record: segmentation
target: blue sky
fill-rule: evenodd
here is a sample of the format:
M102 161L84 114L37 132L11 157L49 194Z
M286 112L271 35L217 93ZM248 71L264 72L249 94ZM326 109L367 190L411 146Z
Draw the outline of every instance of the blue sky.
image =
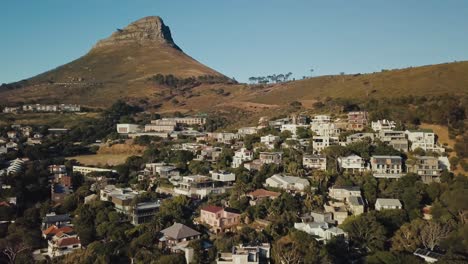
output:
M245 82L249 77L280 73L293 72L296 79L310 74L310 68L314 69L314 75L373 72L388 69L464 60L468 60L468 0L422 0L416 1L352 0L329 0L325 1L299 0L197 0L191 1L173 0L167 1L143 0L15 0L0 2L0 33L0 83L15 81L30 77L68 62L85 54L97 40L107 37L117 28L121 28L133 21L145 16L160 15L171 29L175 41L185 52L201 62L231 77Z

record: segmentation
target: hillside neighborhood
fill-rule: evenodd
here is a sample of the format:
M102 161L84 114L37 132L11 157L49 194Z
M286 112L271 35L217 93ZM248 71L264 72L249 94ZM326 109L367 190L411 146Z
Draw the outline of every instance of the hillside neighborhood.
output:
M96 167L61 158L46 157L41 154L41 146L66 142L74 131L18 125L3 127L0 147L5 166L0 172L2 190L1 223L4 227L16 225L17 210L34 197L26 197L19 190L28 186L18 186L17 177L34 177L43 182L33 191L47 199L40 206L41 226L30 232L40 232L32 256L38 261L67 257L74 260L93 247L113 243L117 236L128 236L131 232L137 241L142 239L163 256L171 256L187 263L301 263L300 258L310 258L310 263L325 258L338 258L330 248L345 252L357 260L372 252L387 248L415 257L414 261L436 262L444 257L443 241L452 237L457 224L467 222L466 205L445 204L465 195L465 190L454 187L452 196L447 197L435 191L460 181L466 182L466 177L453 175L446 147L438 142L436 134L431 130L404 126L397 120L370 120L368 112L360 110L344 113L311 115L296 113L277 119L261 118L256 125L226 131L210 132L206 129L210 116L162 117L143 123L115 123L113 139L101 144L127 143L146 146L143 156L132 156L122 165ZM449 225L443 225L436 219L453 210L458 210ZM404 241L408 231L414 237L410 245ZM129 255L130 259L143 261L145 256ZM314 247L314 254L309 256L308 247ZM41 176L34 175L41 169Z

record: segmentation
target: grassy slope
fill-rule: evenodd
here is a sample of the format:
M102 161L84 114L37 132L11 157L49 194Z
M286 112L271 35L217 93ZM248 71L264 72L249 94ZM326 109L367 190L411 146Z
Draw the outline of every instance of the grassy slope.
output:
M155 90L146 82L147 78L156 74L171 74L181 77L185 77L205 75L221 75L221 74L203 65L182 52L163 44L159 45L143 46L135 44L94 49L84 56L67 64L29 79L32 85L27 88L1 92L0 103L11 103L21 101L57 102L76 103L91 106L107 106L117 99L151 96ZM79 78L84 79L78 84L49 84L47 80L52 80L56 83L76 83Z
M276 85L268 89L269 91L262 90L252 95L248 99L253 102L272 104L284 104L296 100L312 100L325 97L343 97L347 98L366 97L397 97L407 95L423 96L424 95L438 95L447 93L451 94L468 95L468 61L461 62L433 65L381 72L369 74L336 76L324 76Z

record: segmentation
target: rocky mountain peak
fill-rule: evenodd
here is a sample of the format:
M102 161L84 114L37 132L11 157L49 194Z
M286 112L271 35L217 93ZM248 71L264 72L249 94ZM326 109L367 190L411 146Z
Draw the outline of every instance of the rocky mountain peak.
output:
M100 41L93 47L96 48L133 43L154 45L160 43L167 44L179 50L181 50L173 41L169 27L165 25L162 19L158 16L149 16L138 20L130 24L126 27L122 29L118 29L109 37Z

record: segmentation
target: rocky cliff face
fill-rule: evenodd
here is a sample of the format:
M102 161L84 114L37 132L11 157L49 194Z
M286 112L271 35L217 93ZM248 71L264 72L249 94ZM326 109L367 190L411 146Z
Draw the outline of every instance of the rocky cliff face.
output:
M158 16L149 16L136 21L132 23L123 29L119 29L110 36L109 38L101 40L93 47L94 49L114 45L122 45L134 43L145 45L152 45L160 43L169 45L179 50L181 50L173 41L169 27L165 25L162 19Z

